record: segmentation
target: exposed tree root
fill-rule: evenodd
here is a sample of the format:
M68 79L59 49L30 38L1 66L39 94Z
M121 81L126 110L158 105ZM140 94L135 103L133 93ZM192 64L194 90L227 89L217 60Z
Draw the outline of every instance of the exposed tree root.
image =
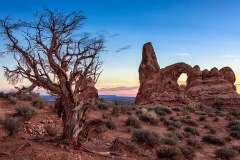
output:
M26 146L31 146L31 143L28 142L26 138L25 140L26 142L18 148L15 152L15 154L22 148Z
M92 153L97 154L101 156L108 157L117 156L121 156L121 154L114 152L100 152L91 150L84 147L81 147L82 150L85 151Z

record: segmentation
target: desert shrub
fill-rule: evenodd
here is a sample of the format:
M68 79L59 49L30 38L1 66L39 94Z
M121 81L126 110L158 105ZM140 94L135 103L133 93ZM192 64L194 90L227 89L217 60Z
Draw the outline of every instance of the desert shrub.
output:
M168 114L171 114L172 113L172 109L168 107L160 106L158 106L152 109L154 110L156 114L162 115L166 114L164 115Z
M188 139L186 139L186 143L189 145L194 146L192 147L202 148L202 145L200 141L196 139L190 138Z
M236 117L231 115L228 115L224 118L229 121L234 121L238 119Z
M174 116L170 116L170 118L169 119L174 121L178 121L178 118Z
M174 131L173 134L177 136L176 137L180 140L184 139L183 138L183 135L177 131Z
M206 115L206 112L200 111L195 111L195 114L204 115Z
M101 102L106 102L106 99L102 98L98 98L98 101Z
M232 139L232 137L228 136L224 137L224 140L227 141L231 141Z
M133 131L135 129L131 126L127 126L126 128L126 132L129 133Z
M225 148L221 148L214 151L214 154L218 157L222 159L229 160L234 158L234 156L235 158L237 154L234 150L224 147Z
M131 112L133 107L129 105L122 105L121 107L121 111L123 114L127 114L125 113L130 114Z
M37 113L36 109L33 108L29 106L20 106L15 108L16 115L20 115L24 117L25 119L29 120L30 119L37 114Z
M5 93L4 92L0 92L0 98L5 98Z
M106 127L111 130L118 128L117 127L116 123L111 119L108 119L106 122Z
M172 160L181 160L182 158L182 154L179 148L175 146L162 146L161 148L157 150L157 157L160 158L170 158Z
M232 116L236 117L240 116L240 112L239 109L233 108L232 108L228 111L228 115L232 115Z
M129 118L125 121L125 125L134 127L135 128L141 128L141 125L139 120L132 116L128 117Z
M194 113L196 109L194 107L190 106L184 106L183 109L184 112L193 112Z
M197 122L195 120L183 118L182 117L181 121L187 124L194 126L198 126Z
M163 137L161 140L161 142L167 145L176 145L177 144L177 140L175 138L171 137Z
M206 116L200 116L199 119L200 121L204 121L206 118Z
M30 94L19 94L18 97L19 100L24 101L33 101L31 100L35 97Z
M239 145L237 146L232 146L232 149L237 150L239 153L240 151L240 146Z
M186 118L187 119L191 119L191 116L187 115Z
M230 136L232 136L232 137L240 139L240 131L237 131L233 130L235 131L230 131Z
M216 129L214 129L211 125L207 124L203 127L209 129L210 132L214 134L216 133Z
M146 143L152 146L158 145L159 144L161 140L159 134L155 132L150 132L149 130L135 129L133 132L132 136L133 138L134 139L140 142Z
M218 117L214 117L214 121L219 121L219 118Z
M167 118L162 116L160 117L160 121L165 122L163 121L167 120Z
M39 97L40 98L33 98L32 101L32 105L40 109L43 109L47 102L46 100Z
M105 102L98 102L97 104L98 108L103 109L105 110L109 108L109 104L108 104Z
M104 124L97 126L95 129L96 132L99 133L106 132L108 129L105 124Z
M195 151L193 148L186 146L180 146L179 148L182 153L182 154L184 158L184 159L189 160L194 160L192 159L196 156Z
M174 111L178 111L176 112L182 111L182 109L178 107L173 107L172 110Z
M14 133L15 132L19 130L20 124L18 120L12 117L7 117L1 121L2 126L3 124L3 129L10 135L8 136L12 136Z
M104 119L108 119L109 118L108 114L104 113L102 113L102 118Z
M240 131L240 125L232 125L231 127L230 125L231 131L235 130L236 131Z
M181 123L179 122L173 122L173 124L172 125L177 128L181 128Z
M150 122L150 124L155 125L157 125L159 121L157 118L157 116L155 112L156 111L151 110L147 112L139 115L139 119L147 122Z
M230 127L234 125L240 125L240 122L238 121L230 121L228 124L229 128Z
M120 106L116 105L117 106L113 106L112 114L116 116L120 116L119 115L121 111L121 110Z
M196 128L192 127L188 127L190 126L184 128L185 133L186 132L189 132L193 135L198 135L199 137L200 134L199 132Z
M46 132L49 136L56 136L57 134L57 128L53 125L45 125L44 128Z
M183 132L183 134L182 132L183 136L189 138L191 134L190 132Z
M18 101L18 99L16 97L10 96L9 95L8 99L10 103L15 105Z
M207 142L211 144L221 145L225 144L225 140L223 138L219 138L211 135L205 135L207 136L203 136L202 139L204 142Z
M217 110L222 110L222 106L225 104L221 101L216 101L211 107Z
M209 113L208 116L210 117L214 117L217 116L213 113Z

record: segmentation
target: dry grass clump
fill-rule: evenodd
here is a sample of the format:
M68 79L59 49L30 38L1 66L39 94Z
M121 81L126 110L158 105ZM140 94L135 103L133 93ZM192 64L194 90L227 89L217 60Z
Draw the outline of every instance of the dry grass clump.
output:
M218 145L224 145L226 143L224 139L223 138L219 138L212 135L205 135L207 136L203 136L202 139L204 142L207 142L211 144Z
M36 109L33 108L29 106L20 106L15 108L16 115L21 115L22 116L27 120L31 119L31 118L37 114L37 113Z
M11 136L15 133L13 132L17 132L19 130L20 124L18 120L19 119L16 119L12 117L8 117L4 118L1 122L2 126L3 124L3 129L7 132L9 136Z
M135 128L141 128L141 124L139 120L132 116L128 117L128 118L125 122L126 127L127 126L131 126Z
M117 105L113 106L112 114L116 116L119 116L121 112L123 114L127 114L131 115L132 113L132 111L134 107L133 107L129 105L125 105L119 106L121 105Z
M44 128L46 132L49 136L56 136L57 134L57 128L53 125L45 125Z
M155 125L157 125L159 121L157 117L157 115L154 110L152 110L145 112L144 110L145 113L139 115L139 119L143 121L150 122L150 124Z
M237 153L233 150L226 147L222 148L221 148L214 151L214 154L218 157L222 159L229 160L230 160L236 157L237 155Z
M132 137L139 142L147 143L148 144L152 146L154 146L158 145L161 141L159 134L155 132L150 132L149 130L135 129L133 132Z

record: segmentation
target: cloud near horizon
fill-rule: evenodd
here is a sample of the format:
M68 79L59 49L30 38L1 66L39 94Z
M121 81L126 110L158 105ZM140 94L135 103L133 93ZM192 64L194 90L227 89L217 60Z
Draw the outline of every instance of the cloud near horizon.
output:
M220 58L235 58L239 56L233 55L221 55Z
M176 53L173 55L182 56L190 56L190 54L186 53Z
M114 95L118 95L122 96L120 95L129 96L136 96L139 86L133 86L129 87L121 86L120 87L104 88L99 88L98 90L99 94Z

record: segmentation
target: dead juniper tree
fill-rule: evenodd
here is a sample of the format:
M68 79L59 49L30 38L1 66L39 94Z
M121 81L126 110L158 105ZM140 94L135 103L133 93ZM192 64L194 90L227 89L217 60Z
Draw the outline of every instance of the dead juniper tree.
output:
M64 127L63 130L63 138L68 140L70 147L79 148L81 144L80 136L86 136L87 132L98 122L97 120L87 121L84 116L86 111L92 105L81 99L81 95L85 92L85 88L83 84L90 79L96 82L101 72L100 69L102 63L99 59L100 53L104 51L105 40L100 38L90 38L87 34L83 34L80 36L78 32L86 18L81 11L76 11L69 13L56 10L52 11L45 7L43 12L37 12L34 16L33 22L29 22L22 20L15 21L9 17L0 20L0 35L7 41L6 48L6 51L1 54L12 54L17 63L14 69L10 69L4 66L4 75L10 83L15 84L23 79L27 79L37 86L42 87L52 93L59 96L63 107L62 110L63 114L62 118Z

